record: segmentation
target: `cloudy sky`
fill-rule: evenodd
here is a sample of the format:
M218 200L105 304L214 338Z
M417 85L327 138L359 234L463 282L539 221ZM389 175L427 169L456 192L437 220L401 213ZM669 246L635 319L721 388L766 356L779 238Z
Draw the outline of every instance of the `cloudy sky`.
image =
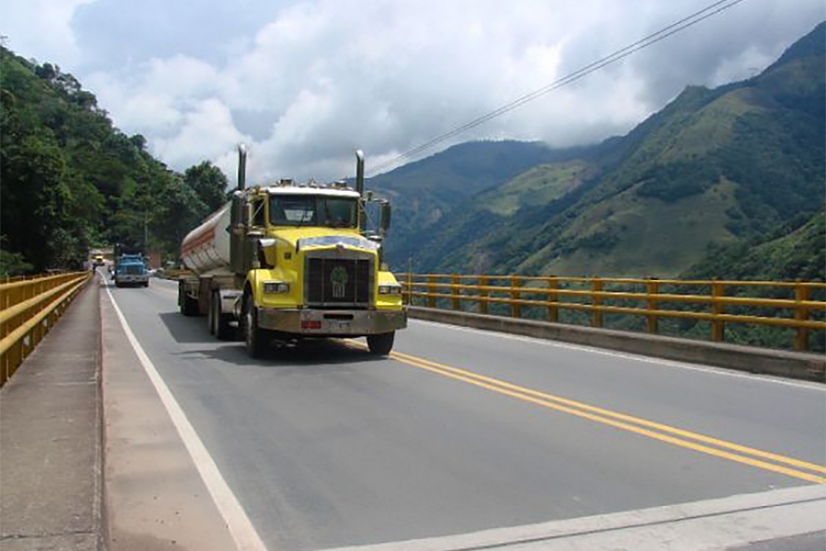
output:
M373 166L545 85L708 5L712 0L239 0L1 0L0 29L6 45L21 56L55 64L78 77L125 134L143 133L153 154L180 171L205 159L218 163L232 179L235 143L246 142L251 148L249 174L253 183L280 177L328 181L353 173L352 151L362 147ZM751 76L771 63L783 50L826 18L824 0L746 0L725 12L629 58L543 97L458 137L452 142L474 139L543 140L556 147L590 143L627 131L691 84L715 85Z

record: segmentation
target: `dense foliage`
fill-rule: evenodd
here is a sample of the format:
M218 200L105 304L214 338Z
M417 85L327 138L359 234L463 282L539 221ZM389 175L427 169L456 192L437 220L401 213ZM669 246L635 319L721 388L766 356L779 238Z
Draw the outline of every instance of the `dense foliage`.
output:
M687 279L771 280L792 281L798 279L806 281L826 281L826 211L822 210L813 216L802 215L780 225L766 235L741 241L726 246L710 245L707 256L683 274Z
M140 135L128 136L116 129L92 93L85 91L74 77L47 63L40 65L17 56L5 48L0 48L0 183L0 276L56 268L81 269L90 248L122 243L161 253L164 258L176 258L181 237L201 219L224 200L227 180L219 169L206 162L189 169L182 175L170 170L146 151L146 140Z

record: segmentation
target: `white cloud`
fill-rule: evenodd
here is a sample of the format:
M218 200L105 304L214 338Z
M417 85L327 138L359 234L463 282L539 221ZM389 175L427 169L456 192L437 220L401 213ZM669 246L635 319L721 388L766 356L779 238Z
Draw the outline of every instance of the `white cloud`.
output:
M152 10L125 0L98 0L76 12L75 23L84 30L77 75L126 133L142 132L160 158L179 170L208 157L234 176L234 144L243 139L250 144L250 180L281 177L332 179L352 173L352 150L358 146L368 153L368 168L568 74L700 8L694 0L642 0L632 3L619 0L515 0L506 6L497 0L427 0L405 1L316 0L246 1L241 8L207 0L204 9L163 0L149 0ZM762 69L826 15L822 0L799 0L794 3L746 2L628 59L545 96L456 138L454 142L477 138L541 139L559 147L593 142L627 131L690 84L718 85ZM65 35L71 13L54 1L44 11L55 10ZM27 0L6 0L21 9ZM36 25L51 28L45 15Z
M91 3L96 0L25 0L21 1L4 1L2 8L2 16L0 20L0 34L8 38L8 46L26 57L33 57L40 62L57 62L56 56L60 58L58 64L71 66L77 63L81 54L77 46L75 35L71 27L71 20L77 8L82 5Z
M178 132L170 138L158 138L150 144L152 151L171 165L179 167L186 167L196 164L205 158L214 160L241 142L250 140L249 136L244 135L235 128L229 108L217 98L211 98L193 103L189 108L180 125Z

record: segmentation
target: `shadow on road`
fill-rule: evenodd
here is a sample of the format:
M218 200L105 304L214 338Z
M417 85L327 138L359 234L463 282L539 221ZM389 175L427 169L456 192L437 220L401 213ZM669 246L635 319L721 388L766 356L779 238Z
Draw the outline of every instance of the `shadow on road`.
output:
M179 356L186 357L198 356L243 366L254 366L274 368L286 368L295 367L306 370L315 366L321 370L326 366L379 361L385 358L371 355L367 351L349 346L342 340L334 339L307 339L292 343L285 343L278 341L271 342L264 358L256 359L249 356L243 342L227 342L220 347L181 352Z
M182 357L202 357L245 366L264 366L329 365L373 361L382 359L363 350L348 345L341 339L306 339L296 342L271 341L264 358L258 359L251 358L248 354L243 341L219 341L208 333L205 317L185 317L176 312L165 312L158 315L175 341L182 344L202 343L216 345L211 347L195 350L188 350L178 353Z
M158 314L160 318L175 341L179 343L198 343L219 342L214 337L209 334L205 317L186 317L176 312L163 312Z

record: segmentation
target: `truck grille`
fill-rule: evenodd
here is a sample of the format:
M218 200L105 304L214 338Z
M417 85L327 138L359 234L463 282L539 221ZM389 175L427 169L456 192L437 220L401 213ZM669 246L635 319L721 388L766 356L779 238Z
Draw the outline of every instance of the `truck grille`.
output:
M127 266L123 269L126 274L135 275L142 275L144 271L143 267L141 266Z
M372 264L370 259L336 258L314 257L307 260L307 271L306 292L307 302L309 306L340 307L369 307L373 285L372 276Z

